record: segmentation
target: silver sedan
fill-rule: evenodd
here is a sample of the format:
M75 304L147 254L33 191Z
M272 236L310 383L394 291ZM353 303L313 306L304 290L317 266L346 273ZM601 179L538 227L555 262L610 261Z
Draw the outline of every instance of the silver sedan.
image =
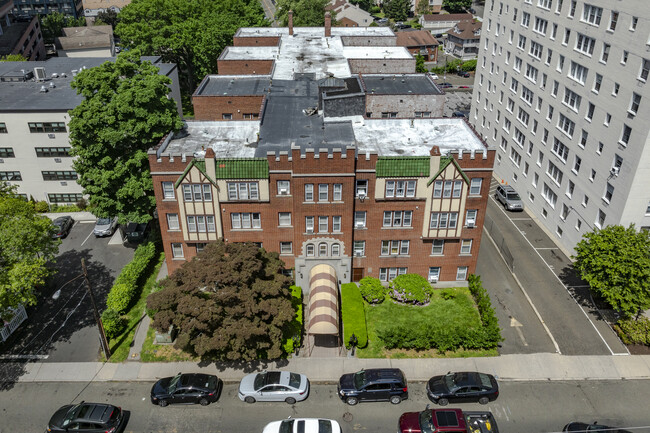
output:
M309 381L305 375L283 371L258 372L245 376L241 381L238 392L238 397L243 401L249 403L253 403L257 401L284 401L289 404L293 404L306 399L309 393Z

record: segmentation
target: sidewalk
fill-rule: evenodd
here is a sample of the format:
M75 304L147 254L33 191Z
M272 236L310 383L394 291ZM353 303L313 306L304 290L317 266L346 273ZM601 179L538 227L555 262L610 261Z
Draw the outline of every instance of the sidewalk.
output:
M401 367L410 381L426 381L433 375L451 371L479 371L494 374L502 381L523 381L614 380L650 379L650 356L645 355L627 356L566 356L548 353L523 355L507 355L485 358L427 359L369 359L345 358L296 358L267 363L236 364L232 363L211 364L204 366L196 362L156 363L126 362L121 364L101 363L31 363L15 366L25 371L16 381L21 382L79 382L102 381L154 381L161 377L172 376L180 372L198 372L217 375L225 382L238 382L247 373L267 369L281 369L306 374L312 383L335 383L343 373L358 371L363 368L384 367Z
M41 214L53 220L61 216L71 216L75 221L84 222L95 222L98 218L91 213L83 211L85 212L66 212L46 213Z

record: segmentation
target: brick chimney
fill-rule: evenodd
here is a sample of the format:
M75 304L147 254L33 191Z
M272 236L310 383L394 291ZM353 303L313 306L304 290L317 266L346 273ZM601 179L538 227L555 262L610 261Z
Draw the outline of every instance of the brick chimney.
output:
M288 21L289 35L293 35L293 12L291 9L288 13Z
M325 37L331 37L331 14L328 10L326 13L325 11L325 22L324 27L325 33Z

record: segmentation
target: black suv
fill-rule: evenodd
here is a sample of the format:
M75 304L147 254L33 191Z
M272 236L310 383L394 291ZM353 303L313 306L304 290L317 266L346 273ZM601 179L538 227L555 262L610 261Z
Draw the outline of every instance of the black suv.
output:
M338 386L338 392L340 399L350 405L355 405L360 401L389 401L394 404L398 404L403 400L408 399L408 393L407 382L404 374L400 369L388 368L383 369L372 369L362 370L355 373L345 374L340 378Z
M126 419L121 408L109 404L101 403L87 403L83 401L76 405L66 405L57 410L51 418L48 424L47 432L69 432L67 431L94 433L103 433L107 432L112 433L119 431L126 421Z
M142 242L145 238L148 233L149 229L149 223L141 223L129 222L126 227L125 234L127 241L133 243Z

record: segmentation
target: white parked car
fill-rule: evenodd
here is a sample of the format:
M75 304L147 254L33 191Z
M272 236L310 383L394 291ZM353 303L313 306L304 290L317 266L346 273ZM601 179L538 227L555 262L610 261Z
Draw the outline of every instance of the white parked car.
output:
M112 218L98 218L93 231L95 237L111 236L115 231L118 225L118 217Z
M342 431L340 426L337 421L328 419L308 418L302 418L292 419L291 418L284 420L271 422L264 427L263 433L341 433Z
M309 392L309 381L305 375L284 371L265 371L263 372L250 374L244 377L240 383L238 394L239 399L251 404L257 401L283 401L290 404L305 400L308 396Z
M438 74L434 74L432 73L431 75L432 79L437 80L440 78L436 75Z

